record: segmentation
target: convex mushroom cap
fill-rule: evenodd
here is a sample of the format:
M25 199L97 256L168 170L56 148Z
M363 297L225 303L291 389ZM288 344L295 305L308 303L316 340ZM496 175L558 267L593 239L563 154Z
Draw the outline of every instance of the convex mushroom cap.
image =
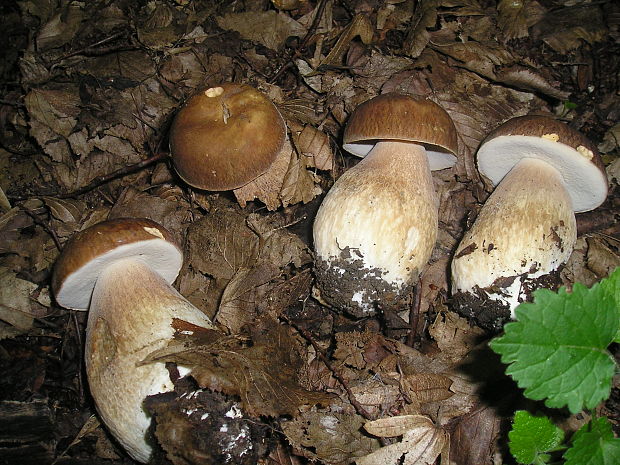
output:
M421 145L425 147L429 165L431 170L442 170L453 166L457 160L457 131L449 114L440 106L432 101L396 93L385 93L365 102L357 107L347 123L343 138L343 148L354 155L364 158L379 141L393 141L408 142Z
M378 96L360 105L351 116L344 133L344 148L365 158L340 177L327 194L317 214L313 229L315 249L317 286L323 299L332 305L357 316L372 315L380 306L397 310L406 307L408 296L417 278L429 259L436 240L438 219L437 202L429 166L440 169L452 166L456 159L457 142L454 124L445 110L433 102L399 94L390 93Z
M505 321L514 315L514 309L520 302L528 300L532 291L540 287L556 287L559 281L556 271L571 255L576 239L576 226L574 211L586 211L597 207L604 201L607 191L607 181L596 148L582 135L562 123L548 117L529 116L511 119L491 133L482 143L478 152L478 166L481 173L498 185L484 205L471 229L466 232L455 253L452 265L452 287L457 309L468 316L472 316L482 325L494 330L501 329Z
M126 258L135 258L145 262L155 269L167 282L172 283L176 278L182 265L182 254L170 232L152 220L135 218L120 218L99 223L72 236L65 246L55 265L52 280L52 288L57 302L63 307L78 310L88 310L91 296L97 280L103 269L110 264Z
M174 167L181 178L191 186L210 191L220 191L236 189L248 183L267 171L284 145L286 134L286 127L283 119L276 107L265 95L248 85L232 83L225 83L218 86L209 88L191 97L175 117L170 132L170 146Z
M103 422L119 442L136 461L146 462L151 458L152 448L146 437L151 422L141 405L147 396L172 390L174 386L163 363L140 365L152 351L165 347L174 335L173 321L184 322L205 328L214 328L209 319L179 294L170 284L175 279L182 264L182 254L167 230L151 220L124 218L99 223L74 235L66 245L55 267L52 286L59 304L66 307L83 310L89 308L85 349L86 370L90 389L98 412Z

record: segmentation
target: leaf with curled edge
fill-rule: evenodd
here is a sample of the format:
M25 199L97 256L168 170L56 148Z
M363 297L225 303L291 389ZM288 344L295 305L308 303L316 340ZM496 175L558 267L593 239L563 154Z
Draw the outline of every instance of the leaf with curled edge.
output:
M261 298L265 298L268 290L266 285L280 274L280 268L265 263L252 268L241 268L228 283L221 297L218 311L215 317L215 322L224 326L232 333L238 333L246 324L250 324L259 313L257 303Z
M355 461L359 465L391 464L414 465L432 465L439 455L449 450L449 435L443 428L436 426L428 417L421 415L404 415L375 420L366 423L363 428L373 435L380 437L391 437L402 436L401 441L381 448Z
M401 386L403 391L416 406L424 403L435 402L450 398L454 394L449 390L452 384L452 380L446 376L440 374L426 373L421 373L403 376L401 380Z
M257 12L259 11L247 11L249 12L231 13L221 16L215 18L220 28L227 30L233 30L239 33L242 38L257 42L272 50L280 50L284 45L287 38L292 36L301 37L305 34L307 28L286 14L273 11Z
M80 223L87 205L83 202L78 200L66 199L62 199L50 197L42 197L42 199L46 205L50 210L51 213L54 218L65 223Z
M269 211L273 211L281 206L280 194L293 152L291 144L287 137L283 146L272 164L267 171L243 186L233 190L235 196L241 207L245 207L248 202L258 199L264 203Z
M308 167L315 167L320 170L332 170L334 165L334 159L333 152L329 143L329 137L323 132L310 125L303 125L293 122L289 122L289 126L291 130L293 142L299 154L306 158Z
M303 362L299 354L299 348L289 329L268 318L264 318L248 329L250 333L240 336L222 336L206 343L201 337L202 330L192 329L174 339L164 348L151 353L143 363L159 362L175 362L191 369L191 374L200 386L240 397L245 411L252 416L257 417L262 415L276 417L282 415L297 416L301 406L318 404L327 405L334 399L329 393L309 391L303 388L297 380L298 373L302 372ZM210 334L215 332L206 330Z

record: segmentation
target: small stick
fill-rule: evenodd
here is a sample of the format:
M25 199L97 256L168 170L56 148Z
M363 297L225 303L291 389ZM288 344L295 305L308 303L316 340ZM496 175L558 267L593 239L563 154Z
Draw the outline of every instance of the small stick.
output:
M308 341L312 345L322 362L323 362L346 391L349 401L353 406L359 415L368 420L373 420L376 418L372 415L358 402L345 379L341 374L331 363L324 352L322 350L309 332L294 323L284 315L281 315L285 322L291 326L302 335L302 337Z
M407 336L406 345L413 348L415 342L419 320L420 313L421 295L421 279L419 279L413 291L412 303L410 307L409 320L410 330Z
M316 13L312 23L303 39L301 43L293 53L288 57L286 61L268 82L274 83L280 76L292 63L293 59L299 56L301 51L307 46L316 29L317 29L323 14L327 1L325 0L321 0L316 10Z
M88 192L110 181L136 172L150 165L158 162L167 158L168 154L164 152L159 152L146 159L134 164L126 166L115 171L95 178L88 184L85 186L72 192L58 195L55 197L63 199L75 197Z

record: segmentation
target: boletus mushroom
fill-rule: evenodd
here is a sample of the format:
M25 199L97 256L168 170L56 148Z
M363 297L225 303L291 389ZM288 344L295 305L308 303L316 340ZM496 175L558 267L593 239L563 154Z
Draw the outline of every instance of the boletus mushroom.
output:
M79 310L89 310L86 333L85 360L90 390L101 419L133 459L147 463L153 450L145 437L151 421L141 406L143 401L149 395L172 390L173 384L163 362L139 366L149 353L165 346L174 335L173 318L204 328L214 328L209 318L185 299L171 285L182 266L182 254L169 232L157 223L146 219L123 218L99 223L74 235L65 246L56 264L52 280L52 286L57 302L63 307Z
M450 167L456 162L457 139L455 126L446 111L431 101L394 93L388 93L376 97L360 105L351 116L344 131L344 149L363 159L339 178L327 194L320 207L313 225L317 285L321 298L335 307L359 317L372 315L380 308L400 311L408 302L408 296L429 259L436 240L438 224L438 203L430 171Z
M608 186L606 175L596 148L585 136L553 118L541 116L525 116L511 119L492 132L482 143L477 154L478 169L496 188L483 206L470 230L466 232L456 251L452 264L452 291L457 309L463 314L477 320L478 324L492 330L499 330L507 320L514 316L514 310L519 303L528 300L532 291L540 287L556 287L559 282L558 269L571 255L576 239L576 222L574 213L593 210L605 201Z
M232 83L224 83L200 92L189 99L175 117L170 130L170 146L173 164L180 177L191 186L208 191L222 191L236 189L250 182L268 170L284 145L286 134L286 127L283 119L276 107L265 95L248 85Z

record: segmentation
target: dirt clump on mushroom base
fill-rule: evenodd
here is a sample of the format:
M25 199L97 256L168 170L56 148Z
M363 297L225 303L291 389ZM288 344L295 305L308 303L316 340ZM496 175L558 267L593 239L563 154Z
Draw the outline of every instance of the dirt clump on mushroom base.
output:
M357 250L345 247L341 252L339 257L328 260L315 258L315 273L317 284L322 298L330 302L337 308L355 317L360 318L376 315L385 306L396 312L409 308L414 284L404 282L400 285L392 284L384 279L385 272L376 267L364 267L364 261ZM418 270L412 270L412 275L417 275ZM351 279L342 279L346 275Z
M532 279L526 275L497 278L492 285L484 288L475 285L471 292L458 292L452 295L452 309L481 327L493 334L501 332L505 323L511 321L511 310L509 304L495 298L493 296L504 295L501 290L507 288L518 278L521 282L521 296L525 296L527 302L532 301L533 290L545 288L555 291L562 285L560 274L563 266L556 271Z
M249 465L257 463L258 459L265 454L268 448L268 428L259 422L250 420L242 412L237 403L223 394L198 388L191 378L185 377L176 380L174 391L149 396L145 401L145 408L155 419L151 427L155 437L169 460L175 463L203 463ZM153 463L170 463L163 457L161 451L156 448Z

